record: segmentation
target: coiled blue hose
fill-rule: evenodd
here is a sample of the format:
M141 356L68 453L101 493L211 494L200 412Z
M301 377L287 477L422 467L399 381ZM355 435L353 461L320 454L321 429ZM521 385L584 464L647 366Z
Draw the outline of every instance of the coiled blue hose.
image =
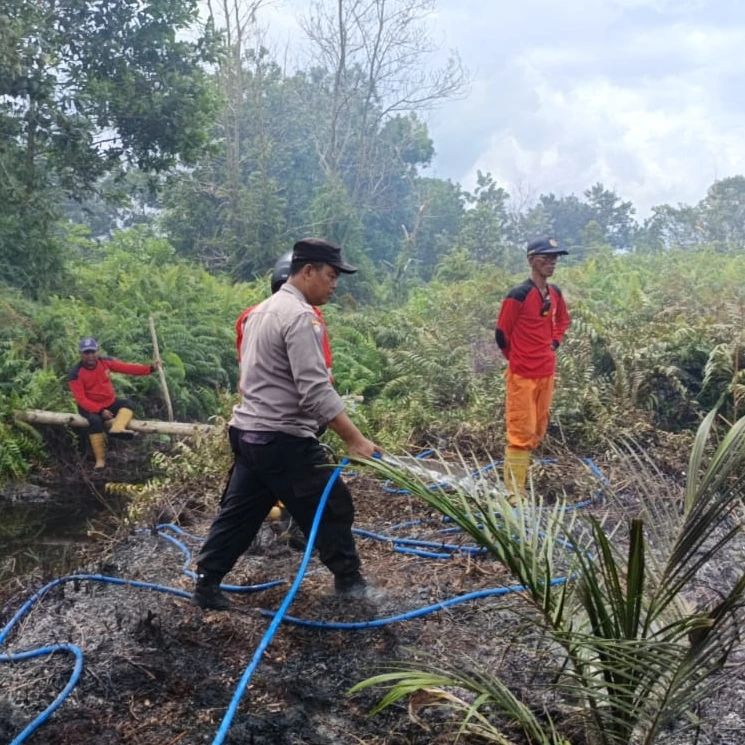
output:
M236 687L230 704L213 741L213 745L223 743L247 687L264 653L282 622L314 628L341 630L354 630L376 628L413 619L466 602L488 597L497 597L524 591L525 587L520 585L482 590L468 593L400 614L361 622L325 622L302 619L286 615L307 570L321 518L330 492L341 471L349 463L346 458L332 473L321 497L298 572L288 592L277 611L261 610L262 615L273 618ZM31 658L65 652L75 655L75 664L67 684L50 705L20 732L9 745L20 745L51 717L71 693L79 679L83 668L83 652L74 644L60 644L0 656L0 663L16 662ZM72 581L90 581L161 592L184 598L191 598L191 593L178 588L98 574L75 574L55 579L30 596L0 631L0 644L4 644L16 624L29 613L36 603L53 588ZM415 539L397 538L355 528L355 534L391 543L400 552L430 558L444 559L451 558L454 552L471 553L483 553L484 548ZM156 526L156 534L178 548L184 556L183 572L192 578L196 574L187 568L191 560L191 551L183 542L163 531L168 530L196 540L203 540L170 522ZM282 579L256 585L221 585L222 589L231 592L255 592L284 584ZM604 487L608 485L608 480L592 460L582 459ZM418 519L395 525L392 530L422 524ZM591 498L564 509L578 509L594 502ZM567 577L551 579L552 586L566 583ZM473 476L492 468L496 465L489 464L486 468L474 471ZM429 551L424 548L439 548L447 551ZM417 457L425 457L428 452Z
M75 666L66 686L48 707L31 722L11 741L10 745L19 745L27 740L59 707L71 693L78 681L83 667L83 653L78 646L70 644L61 644L0 656L0 663L7 663L63 651L71 653L75 656ZM34 605L52 589L68 582L86 580L158 591L186 598L190 597L190 593L179 589L160 585L95 574L75 574L53 580L32 595L18 610L0 632L0 644L3 644L17 623L30 612Z
M83 652L78 646L71 644L61 644L42 647L28 651L5 655L0 655L0 663L7 662L18 662L23 660L65 652L73 654L75 658L75 665L66 685L49 706L21 731L12 741L9 745L20 745L43 724L48 720L67 698L76 686L83 669Z
M30 596L0 631L0 644L4 644L13 629L51 589L70 582L89 581L155 591L187 599L191 599L191 593L180 589L158 584L97 574L75 574L55 579ZM84 655L78 646L70 644L61 644L20 652L0 655L0 663L8 663L64 651L74 654L76 660L74 669L66 686L48 707L42 712L11 741L10 745L20 745L40 727L41 727L68 697L77 683L83 668ZM245 586L223 586L234 592L255 592L282 584L282 580L259 585Z

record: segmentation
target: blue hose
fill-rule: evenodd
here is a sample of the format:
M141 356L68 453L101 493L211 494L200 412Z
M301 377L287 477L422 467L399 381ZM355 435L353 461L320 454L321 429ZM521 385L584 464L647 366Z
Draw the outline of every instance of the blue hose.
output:
M456 544L407 538L398 538L361 529L353 529L354 534L393 544L397 547L411 546L415 547L434 548L442 550L446 550L458 553L466 553L474 555L485 553L486 549L474 546L463 546Z
M296 576L289 590L263 636L250 662L236 687L229 706L213 741L212 745L219 745L223 743L244 693L264 653L274 636L299 588L311 557L319 525L331 490L342 470L349 461L345 458L334 470L321 496L307 540L306 547Z
M610 483L608 479L605 475L591 458L581 458L580 460L585 464L601 484L605 487L610 487Z
M307 570L324 508L331 490L348 460L344 459L331 475L321 497L308 538L306 548L295 579L277 611L261 610L262 615L273 618L235 690L229 706L213 741L213 745L223 743L244 693L264 653L282 622L321 629L350 630L375 628L416 618L476 599L501 596L524 591L526 587L519 585L489 589L468 593L397 615L361 622L324 622L301 619L286 615ZM17 735L9 745L20 745L43 724L63 703L77 684L83 669L83 653L76 645L60 644L12 654L0 655L0 663L21 661L35 657L63 652L75 655L75 665L67 684L50 705ZM28 614L37 602L54 587L73 581L91 581L161 592L184 598L191 598L191 592L158 584L94 574L74 574L53 580L29 597L0 631L0 644L4 643L17 623ZM429 558L450 559L455 551L473 554L485 552L482 548L384 535L356 528L355 534L390 543L399 552ZM183 542L163 531L168 530L195 540L204 540L171 523L156 526L155 533L178 548L184 556L183 572L192 578L195 573L187 568L191 561L191 551ZM221 585L222 589L231 592L254 592L283 584L283 579L256 585ZM581 459L605 488L609 485L607 478L590 458ZM412 520L393 526L391 530L423 524L421 520ZM594 502L594 498L565 507L566 510L583 508ZM552 586L566 583L566 576L550 580ZM471 474L476 475L496 466L493 462ZM437 548L441 551L429 551L425 548ZM429 451L417 457L429 455ZM437 483L431 488L440 488Z
M67 698L77 683L83 668L83 653L77 646L70 644L61 644L0 656L0 663L14 662L47 654L51 654L63 651L72 653L76 659L74 668L66 686L48 707L31 722L12 740L10 745L19 745L40 728ZM0 644L4 643L16 624L27 614L40 599L52 589L68 582L86 580L157 591L181 597L189 598L191 593L175 588L149 583L102 575L86 574L75 574L56 579L46 585L29 597L0 632Z
M75 645L69 644L61 644L57 645L47 646L28 651L5 655L0 655L0 662L16 662L37 657L65 652L73 654L75 658L74 668L66 685L49 706L30 723L11 741L10 745L20 745L42 725L48 720L51 716L62 704L70 694L76 685L82 673L83 667L83 654L81 649Z
M166 528L173 529L178 527L171 524L165 524L156 527L158 537L162 538L174 545L184 554L184 562L181 572L193 579L197 576L192 570L188 569L192 556L190 549L184 543L162 531L157 528ZM285 580L274 580L267 582L254 585L233 585L221 584L220 589L234 593L250 593L265 590L280 585L285 584ZM196 536L189 536L199 540L204 540ZM151 533L153 531L148 530L143 532ZM187 535L184 531L179 531Z
M339 630L355 630L375 628L413 619L469 601L489 597L495 597L522 592L527 588L521 585L512 585L507 587L487 589L468 593L400 614L369 621L357 622L325 622L302 619L290 616L284 616L284 622L306 627ZM554 586L565 584L567 580L564 576L550 580L549 585ZM262 615L273 616L276 612L265 610L261 610Z
M53 580L29 597L0 632L0 644L4 643L17 623L29 613L37 602L41 600L49 591L68 582L89 581L161 592L190 600L192 593L183 590L163 585L104 575L90 574L74 574ZM14 662L33 657L65 651L75 654L76 664L68 683L48 708L39 714L9 745L20 745L43 724L44 724L66 699L75 687L82 671L83 663L83 653L77 646L70 644L62 644L6 655L0 655L0 663ZM232 591L247 592L257 591L283 583L277 581L261 585L238 587Z
M80 581L92 581L161 592L185 598L191 598L191 593L183 590L162 585L104 575L90 574L74 574L53 580L29 597L0 632L0 644L3 644L17 622L22 619L45 594L55 587L69 582Z
M163 529L170 530L178 534L192 539L200 542L204 542L204 537L193 534L186 531L179 526L173 523L163 523L155 526L155 532L159 531Z
M393 550L398 553L425 558L449 560L453 558L454 554L451 552L435 552L422 549L411 549L398 546L394 546Z

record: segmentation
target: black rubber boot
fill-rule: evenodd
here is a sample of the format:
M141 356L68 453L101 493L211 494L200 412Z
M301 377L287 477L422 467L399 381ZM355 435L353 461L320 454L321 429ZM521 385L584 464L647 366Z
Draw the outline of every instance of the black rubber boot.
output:
M219 580L212 579L204 575L198 575L194 592L192 596L192 602L201 608L207 610L227 610L231 607L229 600L221 590L219 584Z
M347 574L339 575L335 575L335 593L340 596L351 598L361 598L366 596L368 588L367 582L358 570Z

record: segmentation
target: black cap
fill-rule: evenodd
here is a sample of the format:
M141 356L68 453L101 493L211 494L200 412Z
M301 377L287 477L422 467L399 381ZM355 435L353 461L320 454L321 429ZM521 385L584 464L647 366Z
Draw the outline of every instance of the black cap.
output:
M345 273L355 273L357 268L346 263L343 259L341 253L341 249L337 246L322 239L310 238L299 240L293 247L292 262L303 261L325 263L330 265Z
M559 247L558 241L552 237L544 237L530 242L527 247L527 256L552 254L557 255L568 255L569 252Z

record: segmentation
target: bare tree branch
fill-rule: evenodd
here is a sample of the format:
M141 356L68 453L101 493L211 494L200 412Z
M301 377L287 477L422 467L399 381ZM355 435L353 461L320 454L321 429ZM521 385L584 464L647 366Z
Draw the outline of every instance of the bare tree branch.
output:
M377 136L384 122L393 116L414 113L434 108L446 100L463 94L467 84L467 76L457 55L453 52L443 68L432 68L430 59L437 50L426 28L427 19L435 7L435 0L314 0L307 16L300 22L311 44L313 61L330 75L330 105L326 113L318 112L314 134L321 164L327 176L339 178L350 152L356 153L356 174L349 185L351 198L361 207L363 191L370 198L387 183L385 163L376 163Z

